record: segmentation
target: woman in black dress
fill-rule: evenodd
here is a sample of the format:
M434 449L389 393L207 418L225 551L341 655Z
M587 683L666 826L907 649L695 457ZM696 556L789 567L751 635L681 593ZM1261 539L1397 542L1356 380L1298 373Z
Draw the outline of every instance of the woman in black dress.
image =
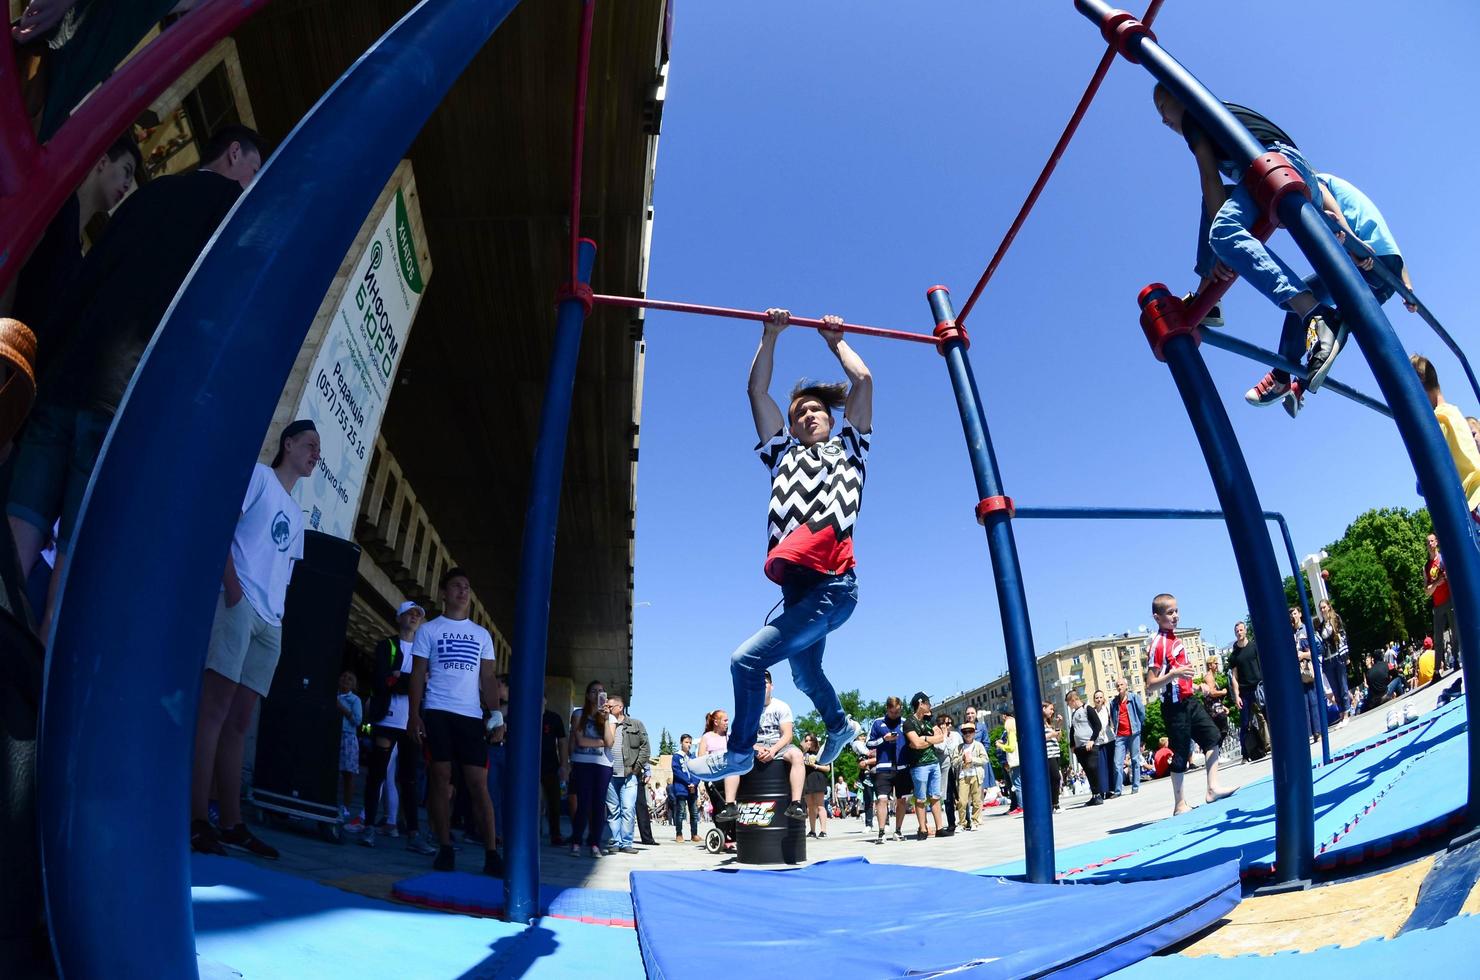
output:
M824 800L828 787L831 765L818 765L819 741L815 735L807 734L802 740L805 774L803 793L809 829L807 837L826 838L827 812Z

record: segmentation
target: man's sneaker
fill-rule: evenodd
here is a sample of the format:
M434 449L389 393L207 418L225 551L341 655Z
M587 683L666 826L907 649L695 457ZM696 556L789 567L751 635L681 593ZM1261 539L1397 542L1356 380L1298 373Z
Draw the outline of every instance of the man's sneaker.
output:
M1296 418L1303 407L1303 398L1304 390L1302 384L1298 381L1292 381L1289 392L1282 401L1282 406L1292 419Z
M1330 308L1318 305L1307 318L1308 329L1313 329L1317 339L1311 350L1307 363L1306 390L1310 392L1318 391L1347 340L1348 329Z
M374 826L365 827L365 831L358 842L363 846L374 848L377 844L377 830Z
M433 871L452 871L455 867L455 854L451 844L443 844L438 847L433 864Z
M642 853L635 847L630 845L619 849L616 853L629 854L637 854Z
M407 839L406 850L422 855L433 855L438 853L438 848L429 842L419 834L409 834Z
M219 835L215 828L207 820L192 820L191 825L190 844L191 850L200 853L225 856L227 852L220 842Z
M688 765L690 772L699 779L705 781L716 781L729 776L744 775L752 769L754 764L754 752L734 752L722 750L692 759Z
M494 850L487 850L485 853L485 860L483 870L483 874L500 878L504 877L505 871L503 861L498 851Z
M805 820L806 812L804 804L798 800L794 800L789 803L785 809L783 814L785 818L797 821L801 821Z
M354 818L344 822L344 828L347 833L356 834L363 832L366 828L365 822L361 816L355 816Z
M732 823L738 820L740 814L740 810L736 802L726 802L719 810L714 813L713 819L716 824L727 823Z
M1280 379L1273 372L1269 372L1253 387L1247 391L1244 396L1247 403L1257 407L1270 407L1280 402L1291 391L1291 382L1289 378Z
M1200 325L1204 326L1221 327L1225 323L1220 306L1214 305L1204 317ZM1189 306L1196 300L1197 294L1193 292L1189 292L1182 297L1184 306Z
M399 838L400 834L396 825L387 822L383 822L376 827L378 833L389 838Z
M248 829L245 824L237 824L236 826L221 833L220 840L222 844L242 849L256 856L269 859L279 859L279 853L275 848L255 837Z
M945 838L954 836L955 830L949 827L945 829L938 831L936 836L939 838Z
M861 726L849 715L846 719L846 727L838 733L829 732L818 756L817 765L822 766L833 763L845 747L852 743L862 732Z
M1021 807L1015 807L1008 812L1007 816L1021 816L1024 812Z

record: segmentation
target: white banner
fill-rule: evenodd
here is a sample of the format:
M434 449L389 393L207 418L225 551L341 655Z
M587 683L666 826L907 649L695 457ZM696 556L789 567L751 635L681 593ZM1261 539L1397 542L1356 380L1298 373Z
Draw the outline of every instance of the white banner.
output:
M293 495L302 504L309 527L346 539L352 539L365 476L395 374L424 286L402 190L397 189L355 265L338 306L328 324L294 418L314 419L321 441L321 463L312 477L299 482Z

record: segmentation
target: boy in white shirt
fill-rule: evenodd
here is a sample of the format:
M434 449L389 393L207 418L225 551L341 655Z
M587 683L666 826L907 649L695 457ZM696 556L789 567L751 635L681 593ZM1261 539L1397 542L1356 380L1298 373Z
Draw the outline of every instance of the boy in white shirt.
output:
M493 641L488 631L468 618L473 596L468 575L459 567L445 572L441 584L443 614L419 627L412 647L413 669L409 699L408 732L429 749L430 763L427 799L428 817L439 844L433 870L453 871L455 859L450 837L449 796L452 763L459 763L485 848L484 873L501 878L505 870L496 848L494 814L487 784L487 745L485 724L499 700Z
M284 428L272 466L255 465L226 562L207 655L197 723L191 797L191 848L198 852L225 855L224 845L235 846L262 857L277 858L279 852L250 833L240 817L240 781L245 739L257 700L268 693L281 650L281 621L293 563L303 557L303 511L290 495L298 480L312 474L320 458L319 437L311 420L297 420ZM220 831L210 824L208 809L213 777L218 791Z

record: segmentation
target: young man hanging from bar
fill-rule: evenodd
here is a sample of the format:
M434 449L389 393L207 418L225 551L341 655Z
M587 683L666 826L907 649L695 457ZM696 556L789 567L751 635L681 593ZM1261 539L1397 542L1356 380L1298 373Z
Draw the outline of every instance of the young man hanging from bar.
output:
M1299 273L1251 232L1261 213L1242 180L1244 172L1231 153L1207 133L1168 89L1159 83L1153 89L1154 102L1165 125L1182 136L1197 162L1202 201L1195 270L1200 277L1199 294L1216 282L1241 277L1293 318L1284 335L1297 338L1295 351L1280 351L1298 362L1307 335L1313 336L1302 390L1312 393L1320 387L1345 341L1346 330L1335 310L1312 290ZM1223 104L1267 150L1284 154L1304 180L1314 200L1337 224L1339 233L1353 234L1341 207L1284 130L1259 113L1232 103ZM1266 375L1245 397L1254 405L1274 405L1291 393L1291 379L1282 371ZM1224 322L1215 306L1203 323L1216 327ZM1299 409L1298 393L1287 407L1293 415ZM1234 182L1232 188L1223 184L1224 177Z
M736 710L726 749L694 759L688 768L706 782L747 773L753 767L757 730L764 705L767 668L789 660L794 683L812 701L828 730L817 764L828 765L862 732L858 723L847 715L821 666L827 636L847 621L857 603L852 534L861 503L871 431L872 379L868 368L836 329L819 331L849 380L845 383L798 382L791 393L785 418L769 392L777 337L789 324L789 311L774 308L767 311L768 319L750 370L748 392L760 444L755 449L771 474L768 552L764 568L766 576L782 587L784 611L738 648L730 658ZM835 410L845 411L837 436L833 434ZM824 322L837 328L843 320L829 315Z

